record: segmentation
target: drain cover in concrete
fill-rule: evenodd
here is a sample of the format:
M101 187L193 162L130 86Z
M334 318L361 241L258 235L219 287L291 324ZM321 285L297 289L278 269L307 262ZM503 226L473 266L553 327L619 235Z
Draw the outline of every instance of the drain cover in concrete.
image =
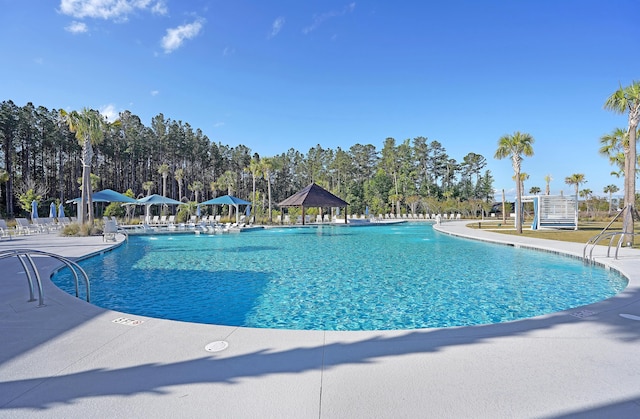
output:
M205 346L205 350L209 352L219 352L224 350L229 346L228 342L224 341L214 341Z
M589 310L580 310L582 311L577 311L570 314L573 316L579 318L583 318L591 316L597 313Z
M125 318L126 317L121 317L111 321L114 323L126 325L131 326L136 326L141 324L145 322L141 320L140 320Z

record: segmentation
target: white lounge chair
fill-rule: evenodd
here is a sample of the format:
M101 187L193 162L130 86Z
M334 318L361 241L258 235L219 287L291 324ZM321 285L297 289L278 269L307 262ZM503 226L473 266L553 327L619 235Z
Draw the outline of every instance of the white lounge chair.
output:
M16 230L18 234L31 235L29 234L35 233L39 233L40 229L36 226L31 225L29 222L26 218L16 218Z
M11 235L8 227L5 220L4 219L0 219L0 239L5 238L7 238L11 239Z

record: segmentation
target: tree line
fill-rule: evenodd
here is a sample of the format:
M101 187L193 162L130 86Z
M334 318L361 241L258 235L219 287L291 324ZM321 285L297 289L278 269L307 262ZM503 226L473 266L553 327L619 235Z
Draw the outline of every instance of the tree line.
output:
M182 201L201 201L228 193L253 202L256 209L267 216L272 203L279 202L312 182L319 184L349 202L351 213L364 213L367 208L373 213L396 213L424 211L448 211L464 207L477 210L491 201L493 196L493 178L482 155L470 152L459 162L448 155L443 144L421 136L401 141L386 137L380 150L371 144L356 144L347 149L324 148L319 144L303 153L293 148L276 156L261 157L243 145L231 146L211 141L202 131L185 122L171 119L159 114L152 118L150 126L146 126L139 117L128 111L121 112L116 123L111 124L97 111L85 110L102 120L99 135L94 135L89 165L93 190L109 188L121 192L131 190L136 198L154 192ZM69 119L72 113L30 104L18 106L8 99L0 104L0 158L4 166L0 170L2 192L1 209L3 217L12 217L27 210L16 198L29 192L45 203L53 201L63 202L80 195L83 172L83 144Z

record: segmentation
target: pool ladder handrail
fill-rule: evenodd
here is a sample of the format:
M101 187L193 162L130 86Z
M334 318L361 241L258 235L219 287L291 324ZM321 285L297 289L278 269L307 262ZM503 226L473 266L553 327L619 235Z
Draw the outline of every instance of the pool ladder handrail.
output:
M616 250L614 255L614 259L617 260L620 247L621 247L625 236L634 236L640 235L639 233L632 233L628 231L626 221L622 231L607 231L620 215L625 213L629 209L626 207L621 211L616 214L616 215L602 231L588 240L583 249L583 261L594 263L593 252L599 241L610 236L606 257L610 257L610 251L615 237L619 235L620 237L616 246ZM591 246L588 258L586 255L587 249ZM632 213L632 223L634 218Z
M90 303L90 282L87 274L77 263L67 258L57 254L33 249L12 249L10 250L4 250L0 251L0 259L3 259L15 256L19 260L23 267L27 278L29 288L30 296L29 302L35 301L32 271L35 276L38 289L38 307L45 306L41 279L40 274L33 260L32 255L51 257L60 261L68 267L74 276L75 288L75 294L79 299L79 277L78 273L80 273L86 286L86 301ZM28 262L31 269L29 269L25 260Z

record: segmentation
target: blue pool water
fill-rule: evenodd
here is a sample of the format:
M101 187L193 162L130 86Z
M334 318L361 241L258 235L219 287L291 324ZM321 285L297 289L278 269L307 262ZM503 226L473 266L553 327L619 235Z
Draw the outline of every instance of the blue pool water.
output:
M581 261L558 255L450 237L434 231L429 224L404 224L395 226L286 228L223 235L164 235L131 237L128 243L113 251L80 263L91 279L91 300L96 305L133 314L184 321L248 327L319 330L373 330L442 327L505 322L577 307L611 297L626 287L627 281L615 272L583 265ZM73 294L73 278L64 270L54 276L54 283Z

